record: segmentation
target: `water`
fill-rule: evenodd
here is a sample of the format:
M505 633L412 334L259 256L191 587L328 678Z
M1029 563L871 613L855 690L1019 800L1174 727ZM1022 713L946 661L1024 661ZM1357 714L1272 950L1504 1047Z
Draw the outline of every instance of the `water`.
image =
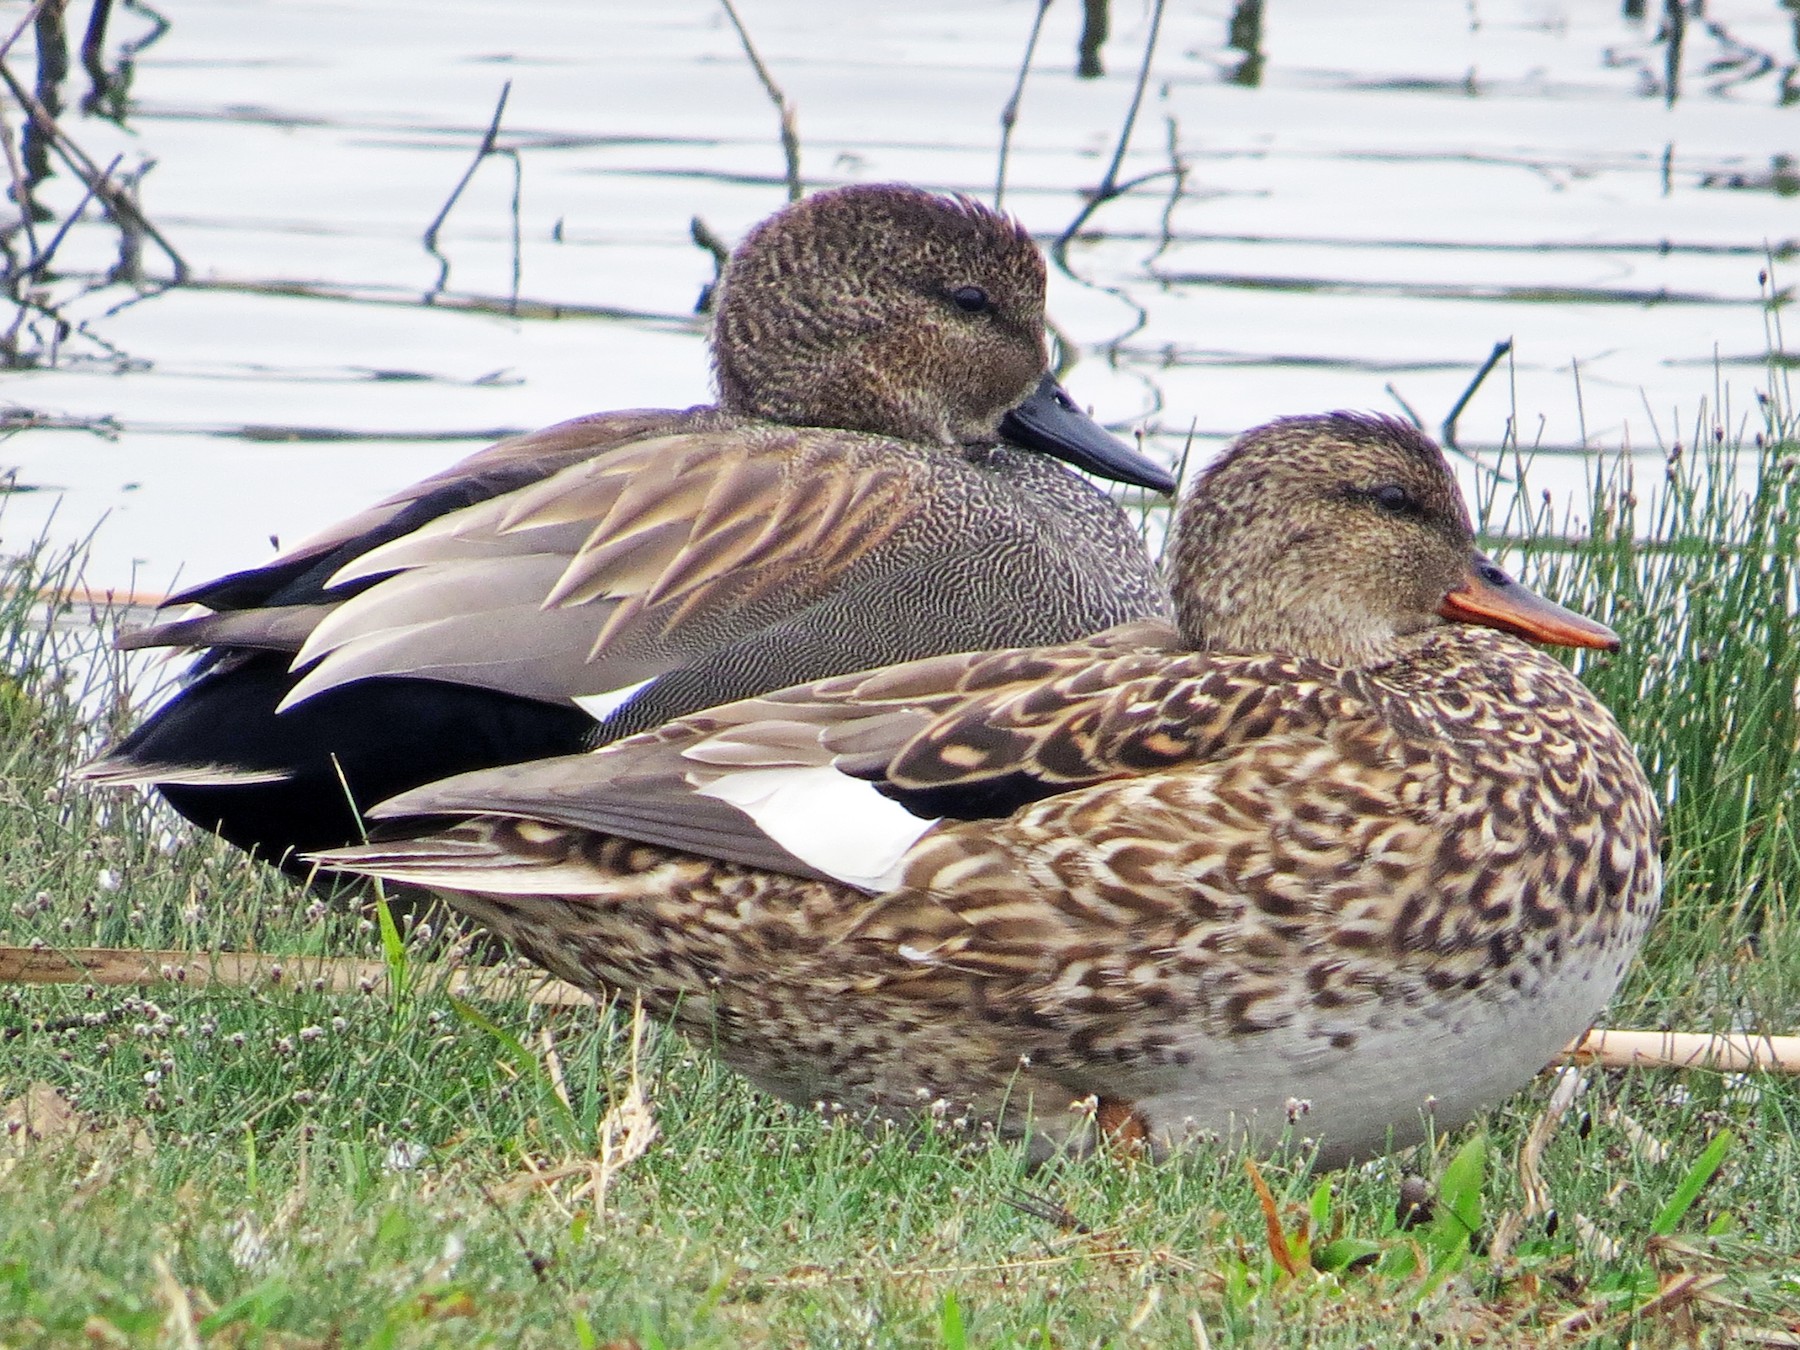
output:
M124 127L71 111L63 125L96 162L141 166L143 210L187 262L193 282L147 297L103 277L117 256L117 231L85 219L63 241L49 298L84 326L49 351L47 322L20 331L41 364L5 372L0 397L16 430L0 449L19 486L0 518L0 543L95 533L88 582L158 592L244 565L501 434L612 406L686 406L708 396L702 329L691 310L713 264L687 237L693 215L730 240L786 199L775 116L716 0L628 4L250 4L194 0L137 56ZM1109 424L1143 428L1173 458L1192 429L1201 458L1237 430L1288 411L1409 406L1435 430L1498 340L1515 346L1460 416L1461 443L1491 460L1514 418L1527 446L1648 450L1691 434L1695 418L1753 424L1768 340L1759 271L1786 285L1800 224L1800 12L1775 0L1714 0L1683 23L1673 92L1666 14L1572 0L1386 0L1380 5L1268 0L1255 35L1251 7L1172 0L1121 180L1147 180L1096 211L1052 278L1051 315L1079 358L1067 382ZM762 56L797 110L807 184L900 179L992 197L1002 108L1012 87L1037 0L844 5L824 0L740 0ZM1151 20L1148 6L1115 0L1103 79L1074 77L1081 5L1050 6L1013 141L1004 201L1049 243L1074 219L1113 154ZM449 216L439 243L451 269L440 304L423 304L440 271L420 237L471 160L505 81L512 81L498 144ZM67 174L45 183L40 200L62 219L82 196ZM113 13L109 53L151 31L143 13ZM1549 457L1538 480L1572 491L1581 459ZM29 81L30 35L6 59ZM168 261L146 244L144 270L165 276Z

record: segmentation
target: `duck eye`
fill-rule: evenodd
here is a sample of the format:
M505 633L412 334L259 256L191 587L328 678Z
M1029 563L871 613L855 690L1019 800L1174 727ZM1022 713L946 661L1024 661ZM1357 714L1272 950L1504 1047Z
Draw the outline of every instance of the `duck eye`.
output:
M985 290L977 286L963 286L951 292L950 297L957 307L967 313L973 314L982 312L989 308L990 302L989 297Z
M1484 562L1475 569L1482 579L1496 589L1503 590L1511 587L1514 583L1510 576L1498 566L1490 562Z
M1383 511L1393 515L1416 514L1419 510L1418 504L1405 487L1395 484L1385 484L1372 489L1369 494L1372 501Z

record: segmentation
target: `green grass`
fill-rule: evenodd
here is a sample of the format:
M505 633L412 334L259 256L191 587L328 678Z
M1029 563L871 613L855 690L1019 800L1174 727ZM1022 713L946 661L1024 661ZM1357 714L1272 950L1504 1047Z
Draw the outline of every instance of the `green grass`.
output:
M1292 1163L1198 1150L1158 1163L1099 1157L1029 1168L1021 1150L942 1127L871 1135L765 1099L681 1040L647 1027L635 1054L629 1009L606 1015L499 1000L464 1006L423 976L365 993L329 995L294 977L252 988L0 987L0 1106L47 1084L73 1112L39 1138L0 1129L0 1346L107 1346L1185 1346L1225 1345L1708 1344L1800 1327L1800 1090L1783 1078L1702 1073L1592 1072L1536 1164L1554 1210L1525 1217L1521 1154L1554 1089L1548 1075L1467 1130L1396 1159L1319 1178ZM1634 736L1669 804L1666 913L1612 1015L1615 1025L1789 1031L1800 1025L1800 858L1795 837L1799 447L1774 410L1760 446L1743 452L1706 434L1669 463L1671 490L1636 508L1618 468L1597 470L1595 529L1573 544L1528 494L1485 503L1494 527L1536 532L1512 557L1527 578L1620 628L1626 649L1582 667ZM47 627L29 594L68 583L74 563L40 552L6 562L0 584L0 878L0 943L334 954L415 963L444 933L384 936L375 920L332 907L135 801L70 789L66 772L122 717L116 668L82 661L83 626ZM1403 1229L1396 1213L1416 1174L1437 1192L1432 1217ZM656 1133L650 1144L628 1094L635 1065Z

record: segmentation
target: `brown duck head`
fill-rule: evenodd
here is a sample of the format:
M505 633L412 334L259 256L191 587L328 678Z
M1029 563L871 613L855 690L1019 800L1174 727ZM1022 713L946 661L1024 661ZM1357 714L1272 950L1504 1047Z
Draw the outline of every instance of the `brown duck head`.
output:
M846 428L941 446L987 445L1004 436L1108 477L1170 492L1174 485L1168 472L1110 436L1077 411L1046 371L1045 264L1041 254L1020 224L965 197L944 197L902 185L856 185L818 193L775 214L752 230L729 260L718 287L712 341L720 404L726 409L792 425Z
M1221 650L1286 651L1346 665L1367 665L1391 657L1402 637L1448 623L1479 623L1550 645L1617 648L1612 630L1527 591L1478 550L1466 505L1440 449L1414 427L1386 417L1335 413L1281 419L1246 433L1197 478L1178 509L1172 553L1172 584L1181 631L1194 646Z

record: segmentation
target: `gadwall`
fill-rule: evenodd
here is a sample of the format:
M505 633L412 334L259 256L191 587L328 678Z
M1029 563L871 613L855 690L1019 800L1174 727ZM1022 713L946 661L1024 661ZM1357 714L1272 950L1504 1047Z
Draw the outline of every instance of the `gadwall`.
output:
M1447 1129L1522 1085L1603 1008L1659 905L1658 808L1632 749L1607 711L1566 668L1524 641L1613 648L1610 630L1532 595L1477 551L1465 506L1438 448L1404 424L1339 413L1283 420L1249 433L1203 474L1180 506L1173 558L1179 629L1144 621L1071 645L939 657L811 684L685 718L590 754L476 774L413 791L374 812L391 829L419 817L471 816L436 833L333 853L329 865L433 887L561 977L601 995L628 991L781 1097L863 1113L932 1113L1064 1143L1097 1129L1162 1147L1196 1137L1313 1140L1327 1165L1420 1139L1428 1118Z
M172 599L212 611L127 637L121 647L203 647L190 684L85 774L103 783L156 785L182 815L273 862L362 838L358 809L416 785L475 768L577 751L688 712L800 681L939 652L1072 639L1129 618L1166 613L1166 591L1124 512L1050 455L1116 480L1172 492L1173 477L1081 415L1046 370L1043 257L1016 222L970 201L888 184L821 192L759 224L729 260L718 293L712 337L718 404L597 414L499 443L335 526L265 566L202 585Z

